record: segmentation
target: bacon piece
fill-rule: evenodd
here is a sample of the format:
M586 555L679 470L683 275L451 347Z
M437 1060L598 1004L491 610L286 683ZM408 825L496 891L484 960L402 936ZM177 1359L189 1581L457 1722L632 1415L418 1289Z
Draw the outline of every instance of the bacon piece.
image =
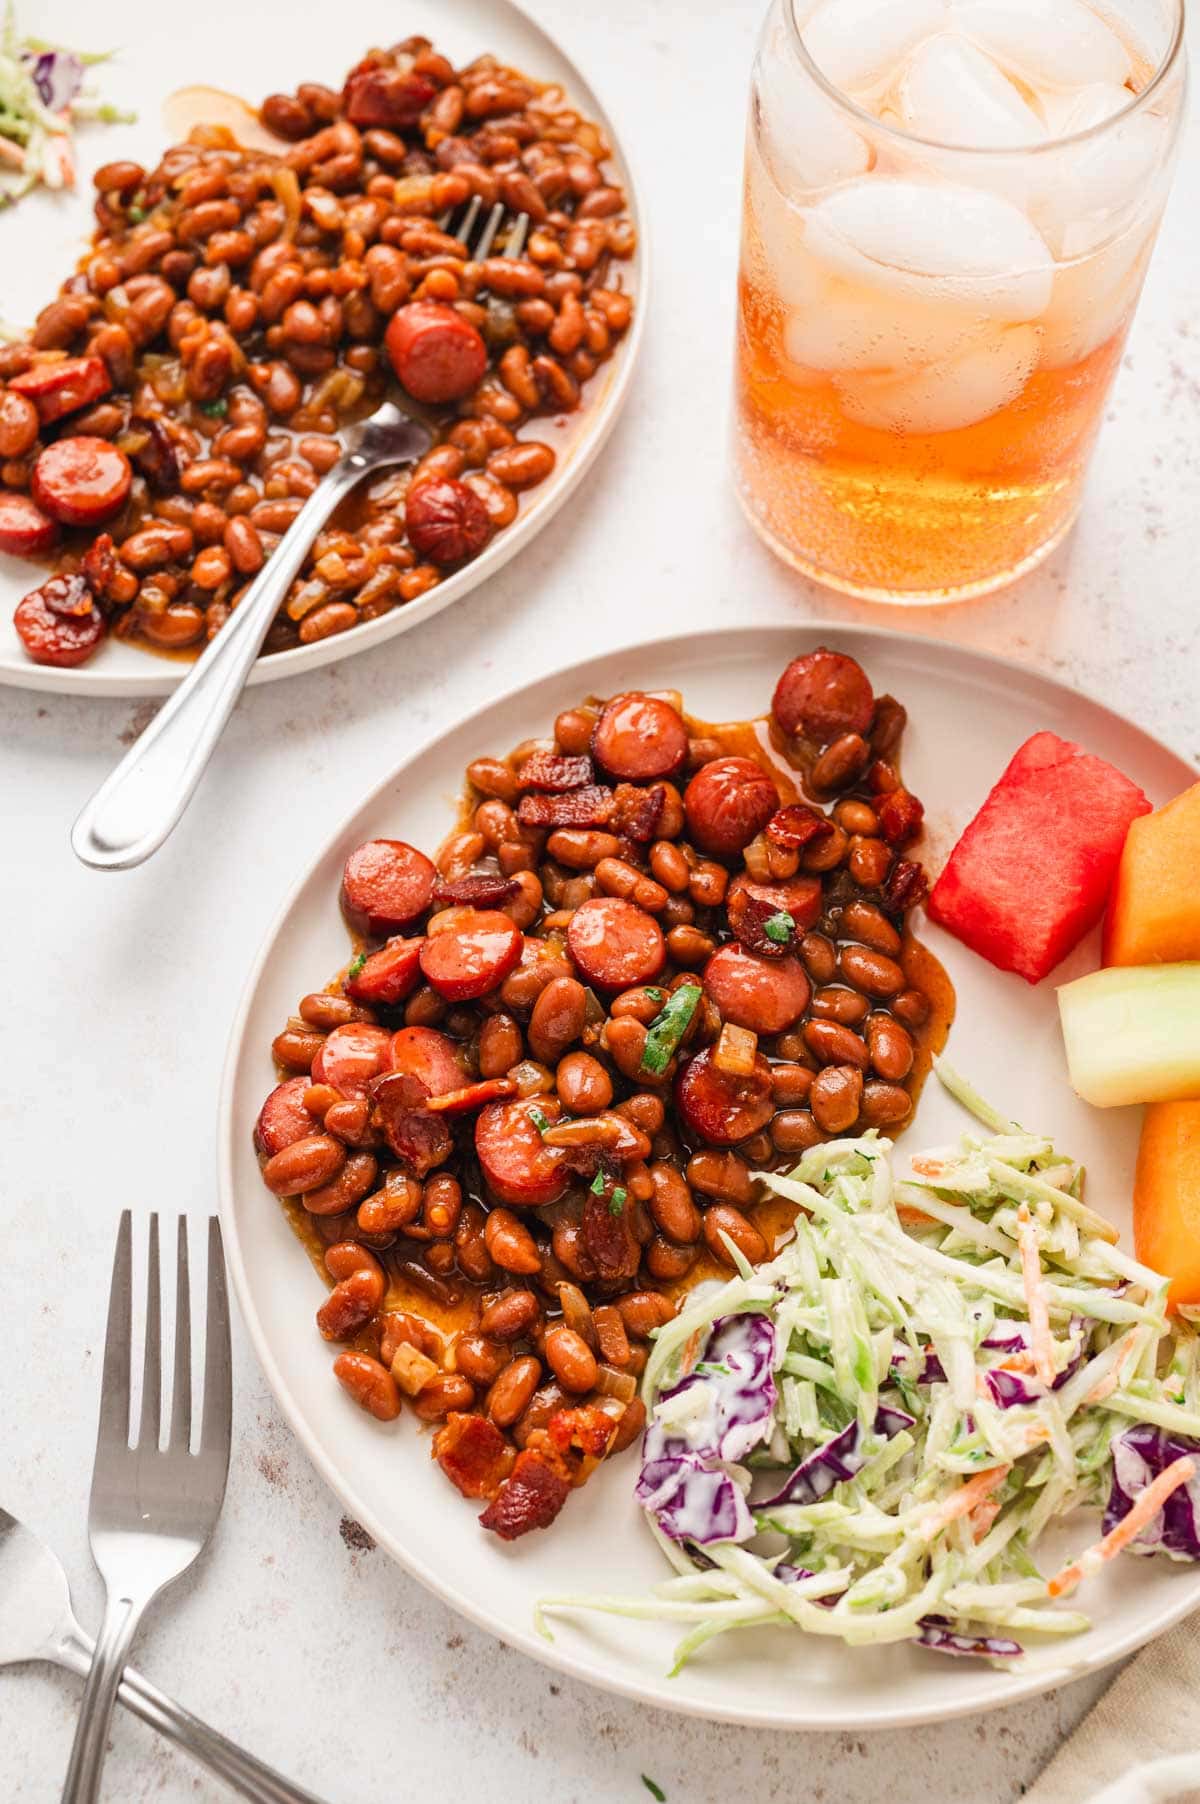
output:
M883 837L889 844L900 845L914 837L920 828L924 812L923 804L907 791L900 789L882 796L875 804Z
M430 1097L426 1105L427 1109L434 1113L463 1113L478 1108L494 1100L516 1096L518 1088L516 1081L509 1077L497 1077L480 1081L456 1090Z
M618 1213L612 1213L610 1194L598 1194L589 1187L582 1219L583 1241L601 1279L608 1280L631 1277L636 1272L641 1250L630 1228L631 1202L627 1195Z
M780 958L794 952L797 943L815 922L821 911L823 895L821 883L816 878L800 877L776 884L759 885L740 875L730 886L726 904L730 929L743 947L759 957ZM766 931L766 922L781 914L791 915L793 925L781 939L773 939Z
M567 1480L553 1469L539 1453L527 1449L518 1455L511 1474L479 1519L481 1525L509 1542L535 1529L548 1527L556 1518L569 1496L570 1486Z
M395 1155L406 1162L417 1177L423 1177L451 1154L453 1143L450 1131L442 1117L428 1111L429 1089L417 1078L405 1072L391 1072L377 1078L368 1086L373 1106L372 1125L382 1132Z
M145 442L131 454L132 460L152 490L158 493L171 493L178 487L181 473L179 457L174 444L162 423L153 417L135 415L129 420L132 432L145 435Z
M549 1420L546 1431L548 1441L559 1453L566 1455L573 1445L592 1460L603 1458L616 1434L618 1420L608 1414L597 1405L587 1404L556 1412Z
M613 830L619 835L638 844L645 844L657 837L659 824L666 803L666 788L661 782L647 788L623 783L618 785L614 793Z
M514 1449L497 1428L482 1415L452 1412L433 1440L432 1455L446 1475L465 1497L474 1499L493 1498L512 1469L514 1460Z
M105 533L97 536L89 546L82 560L81 573L93 595L98 599L105 597L117 570L114 542L111 534Z
M439 879L435 884L432 897L433 905L440 907L461 906L485 909L498 908L503 903L512 899L519 891L520 883L499 873L477 872L453 879Z
M595 773L592 759L586 754L568 756L536 751L520 766L516 774L518 784L523 788L552 793L562 793L594 785Z
M900 859L893 864L883 888L881 900L883 908L890 914L902 914L924 901L928 890L928 878L922 866L912 861Z
M834 829L834 823L822 812L807 805L794 803L780 807L766 824L765 833L774 844L784 849L800 849L818 839L827 837Z
M522 796L518 806L518 820L522 826L555 828L566 827L598 828L607 826L614 814L614 796L611 790L603 786L593 785L558 795L531 793Z

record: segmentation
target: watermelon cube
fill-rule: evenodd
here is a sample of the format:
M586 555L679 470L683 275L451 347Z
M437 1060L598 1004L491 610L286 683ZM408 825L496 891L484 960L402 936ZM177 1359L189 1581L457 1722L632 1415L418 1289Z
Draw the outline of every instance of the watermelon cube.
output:
M956 845L929 898L928 915L1001 970L1010 970L1034 984L1044 978L1098 921L1104 909L1130 824L1153 806L1141 790L1113 766L1047 730L1034 735L1021 746Z

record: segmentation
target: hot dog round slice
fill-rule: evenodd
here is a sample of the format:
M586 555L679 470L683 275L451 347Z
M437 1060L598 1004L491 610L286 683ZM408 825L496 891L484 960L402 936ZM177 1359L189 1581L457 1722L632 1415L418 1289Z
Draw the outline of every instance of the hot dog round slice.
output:
M760 958L735 942L720 948L708 961L701 976L704 989L716 1005L724 1020L762 1035L781 1034L801 1018L808 1007L811 991L805 970L799 959L790 955L775 959Z
M651 981L662 969L666 960L665 940L656 920L630 901L617 898L592 897L575 910L567 930L568 951L585 982L603 990L618 991Z
M422 852L403 841L379 838L360 845L347 858L343 873L341 904L348 923L357 932L373 936L393 934L407 927L429 908L437 873L434 865Z
M756 1053L754 1070L749 1076L736 1076L722 1071L714 1062L712 1048L706 1048L687 1064L676 1078L675 1102L690 1132L712 1145L734 1145L762 1129L774 1113L770 1068L765 1058Z
M385 1029L371 1024L351 1023L333 1029L325 1040L312 1065L311 1082L329 1084L347 1098L365 1095L370 1080L390 1068L392 1035Z
M786 733L799 733L817 743L826 745L845 733L868 734L874 717L875 700L871 684L861 666L851 657L821 647L792 661L784 670L774 692L772 711L778 724Z
M434 478L418 482L408 490L405 505L405 523L410 543L418 555L442 567L448 567L475 557L483 548L491 535L490 516L481 498L463 483L450 478Z
M779 795L773 780L753 759L731 755L705 763L688 784L684 797L685 813L692 838L701 850L716 858L732 858L754 839L779 807Z
M422 942L420 938L393 938L377 952L369 956L353 977L346 979L344 986L346 994L359 1003L384 1007L393 1006L404 1000L416 986L420 978L419 958Z
M321 1131L321 1125L304 1106L303 1098L312 1081L306 1074L282 1081L267 1097L260 1112L254 1132L255 1145L265 1157L270 1157L299 1140Z
M612 698L604 707L593 731L591 745L593 757L611 776L641 783L674 775L683 767L688 751L688 734L682 717L668 702L639 692L628 692Z
M418 1025L402 1028L391 1037L391 1070L418 1078L431 1096L441 1096L462 1088L470 1081L470 1072L460 1045L448 1036L433 1028Z
M458 1002L477 999L497 988L520 961L523 937L511 918L497 911L463 910L464 919L452 928L425 940L420 953L421 970L427 982L445 999Z
M540 1208L557 1200L567 1187L570 1174L559 1151L546 1146L531 1113L537 1108L550 1120L557 1115L557 1105L549 1098L523 1099L487 1104L476 1120L475 1145L483 1176L494 1197L512 1207Z
M85 356L38 364L12 378L8 385L10 390L23 395L33 402L42 425L50 424L70 413L101 399L111 391L112 383L106 364L99 356Z
M480 382L487 367L487 348L480 333L447 304L430 301L413 301L397 309L385 333L385 347L398 380L412 397L427 404L440 405L463 398Z
M81 576L63 575L54 577L25 596L14 612L14 625L27 653L36 662L62 668L78 666L87 660L105 637L106 624Z
M107 440L89 435L60 439L41 452L34 465L31 482L32 497L50 516L66 525L88 527L98 525L118 514L128 499L132 483L132 469L125 454Z
M40 555L52 549L58 538L58 524L29 495L15 491L0 491L0 551L26 557Z

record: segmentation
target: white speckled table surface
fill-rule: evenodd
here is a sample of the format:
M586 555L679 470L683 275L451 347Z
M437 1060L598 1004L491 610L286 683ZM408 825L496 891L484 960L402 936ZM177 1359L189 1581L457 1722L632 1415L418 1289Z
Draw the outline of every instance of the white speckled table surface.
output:
M185 824L149 868L102 879L74 863L66 838L73 815L154 706L1 691L0 916L5 923L6 1069L2 1088L7 1360L0 1396L0 1499L44 1534L65 1559L84 1620L94 1626L100 1601L84 1532L108 1269L116 1214L127 1204L206 1211L214 1205L214 1111L228 1024L251 958L287 885L364 789L432 730L507 686L645 634L742 621L870 619L1008 654L1088 689L1196 758L1200 628L1195 573L1200 484L1200 120L1195 120L1076 534L1037 576L984 602L906 615L837 601L778 566L746 528L729 492L726 435L742 115L758 0L609 0L603 9L539 0L535 10L590 72L622 129L640 177L654 244L652 316L636 391L585 492L488 590L377 653L247 693ZM1106 1683L1089 1679L1017 1710L895 1736L775 1736L675 1718L564 1681L464 1623L367 1543L299 1452L235 1323L236 1442L225 1514L208 1555L146 1623L137 1659L155 1681L336 1804L385 1804L434 1794L504 1804L537 1796L568 1804L645 1800L644 1772L677 1804L744 1798L1009 1804ZM45 1668L0 1675L0 1800L42 1804L58 1797L79 1687ZM115 1723L105 1796L126 1804L216 1799L224 1793L128 1719Z

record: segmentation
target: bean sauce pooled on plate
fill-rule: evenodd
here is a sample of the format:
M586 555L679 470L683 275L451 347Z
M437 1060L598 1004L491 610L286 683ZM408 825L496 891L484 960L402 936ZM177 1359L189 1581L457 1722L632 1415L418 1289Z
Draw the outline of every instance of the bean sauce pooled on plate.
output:
M18 604L14 625L33 660L66 668L90 658L108 632L165 651L191 651L216 633L338 453L337 428L374 411L395 379L429 420L437 442L416 467L387 473L353 494L318 537L264 642L267 653L321 640L418 598L479 554L556 464L548 438L518 436L527 422L569 415L630 324L633 309L619 267L636 249L636 230L607 164L612 151L600 127L573 109L567 96L485 56L458 70L425 39L413 37L356 65L339 91L312 82L263 102L261 122L278 137L278 152L240 147L225 126L199 126L151 171L125 160L96 171L98 229L80 268L39 316L30 340L0 345L0 550L29 558L58 554L61 571ZM506 220L482 261L445 229L477 205L472 246L498 202ZM507 229L519 213L530 223L520 255L508 254Z
M316 1316L321 1334L343 1347L333 1369L350 1396L381 1421L396 1418L406 1396L419 1419L439 1423L433 1454L464 1495L488 1502L480 1521L507 1539L548 1524L601 1460L638 1439L646 1414L636 1391L652 1330L670 1318L689 1283L731 1269L730 1243L753 1264L768 1258L792 1208L759 1193L752 1171L789 1164L822 1139L869 1128L901 1128L953 1014L953 994L941 965L906 932L909 913L925 897L925 871L909 854L924 812L897 768L905 712L851 658L822 648L794 660L779 679L769 719L715 727L689 720L674 694L625 693L559 714L552 736L470 764L463 818L434 860L399 839L369 840L346 858L340 903L360 949L333 986L306 996L272 1046L283 1079L264 1103L255 1135L264 1175L334 1288Z

